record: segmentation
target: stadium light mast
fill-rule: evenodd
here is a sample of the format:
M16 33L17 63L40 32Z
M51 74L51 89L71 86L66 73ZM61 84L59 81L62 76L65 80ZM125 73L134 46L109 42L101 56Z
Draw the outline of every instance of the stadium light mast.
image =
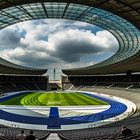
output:
M55 84L56 73L56 69L54 67L54 82Z

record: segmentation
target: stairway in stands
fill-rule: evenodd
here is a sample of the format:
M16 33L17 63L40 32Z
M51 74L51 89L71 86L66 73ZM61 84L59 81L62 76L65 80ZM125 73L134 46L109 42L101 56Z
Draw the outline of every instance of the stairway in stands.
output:
M50 133L50 134L46 140L61 140L57 133Z

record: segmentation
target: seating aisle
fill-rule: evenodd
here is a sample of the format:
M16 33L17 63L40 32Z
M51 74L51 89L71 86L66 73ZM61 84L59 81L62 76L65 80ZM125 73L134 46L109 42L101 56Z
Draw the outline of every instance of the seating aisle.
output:
M57 133L50 133L50 134L46 140L61 140Z

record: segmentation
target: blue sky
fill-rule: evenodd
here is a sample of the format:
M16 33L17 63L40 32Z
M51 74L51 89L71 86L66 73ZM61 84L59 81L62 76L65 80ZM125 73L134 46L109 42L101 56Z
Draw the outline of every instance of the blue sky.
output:
M16 24L8 27L0 31L0 56L5 59L20 65L31 67L40 68L45 68L49 69L48 73L52 78L53 69L56 68L58 73L56 77L58 78L61 73L60 69L82 67L95 64L113 55L118 49L118 43L114 36L107 31L103 29L93 25L81 22L75 21L65 20L51 19L49 20L41 20L29 21L21 23Z

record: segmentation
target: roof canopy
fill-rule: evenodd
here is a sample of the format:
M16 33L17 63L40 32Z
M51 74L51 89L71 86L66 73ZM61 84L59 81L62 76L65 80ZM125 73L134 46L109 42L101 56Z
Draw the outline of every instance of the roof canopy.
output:
M0 74L16 74L31 75L41 75L47 72L47 69L37 69L26 67L25 67L18 65L15 64L5 60L1 58L0 59Z
M139 55L140 47L140 1L138 0L97 0L2 0L0 3L0 29L16 23L21 22L28 20L40 19L47 18L53 18L68 19L81 21L93 24L101 27L109 31L115 36L119 43L119 49L117 53L108 59L98 64L84 68L73 69L69 70L63 70L64 73L69 75L82 74L99 74L120 73L130 71L140 71L140 59Z

